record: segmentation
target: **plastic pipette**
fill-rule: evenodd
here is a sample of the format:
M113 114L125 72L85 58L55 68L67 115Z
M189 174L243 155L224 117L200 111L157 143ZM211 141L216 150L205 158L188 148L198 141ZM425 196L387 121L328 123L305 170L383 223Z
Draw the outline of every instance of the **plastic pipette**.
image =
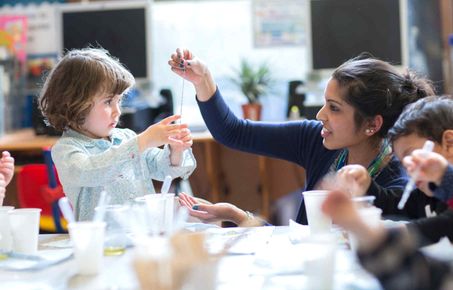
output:
M108 196L106 191L104 189L100 194L100 198L99 198L95 213L93 219L94 222L102 222L104 218L105 214L105 209L110 200L110 196Z
M164 180L161 191L161 194L167 194L170 188L171 183L172 179L173 178L169 175L167 175Z
M64 218L66 219L68 223L72 223L75 222L74 214L72 209L67 198L68 197L63 197L58 200L58 204L60 209L63 214Z
M398 209L402 210L404 207L411 193L415 187L415 183L417 179L420 172L420 168L417 168L408 183L407 183L403 193L400 201L398 204ZM427 153L428 152L432 152L433 148L434 148L434 144L431 140L427 140L424 144L422 151Z

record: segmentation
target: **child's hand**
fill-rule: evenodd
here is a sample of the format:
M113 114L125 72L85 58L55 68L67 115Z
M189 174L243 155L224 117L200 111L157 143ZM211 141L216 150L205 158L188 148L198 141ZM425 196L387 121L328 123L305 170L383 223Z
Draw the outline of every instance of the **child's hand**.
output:
M382 226L374 227L370 227L360 216L358 211L350 197L346 193L339 191L331 191L325 200L322 205L322 211L327 215L331 217L332 221L346 230L352 232L357 238L361 248L367 248L372 249L384 239L386 232Z
M333 222L347 230L350 230L356 227L356 225L360 220L357 210L353 202L348 194L340 191L331 191L325 200L322 205L322 211L327 215L331 217Z
M0 160L0 174L3 175L5 186L9 184L12 179L14 172L14 158L12 157L8 151L4 151Z
M139 148L141 152L150 147L158 147L172 142L183 143L177 139L181 136L183 129L187 129L187 124L170 124L173 122L181 118L179 115L174 115L169 117L168 117L157 123L148 127L145 131L138 135Z
M5 197L6 187L6 183L3 175L1 173L0 175L0 206L4 205L3 204L3 201Z
M403 164L411 177L417 170L419 167L419 175L416 181L418 187L420 183L433 182L440 186L443 177L448 166L448 161L441 155L437 153L433 152L427 152L420 149L412 151L412 154L407 156L403 158Z
M181 133L177 136L169 138L170 142L170 146L172 153L176 153L181 152L189 148L193 145L193 139L191 133L191 131L187 128L183 128L185 129L181 129Z

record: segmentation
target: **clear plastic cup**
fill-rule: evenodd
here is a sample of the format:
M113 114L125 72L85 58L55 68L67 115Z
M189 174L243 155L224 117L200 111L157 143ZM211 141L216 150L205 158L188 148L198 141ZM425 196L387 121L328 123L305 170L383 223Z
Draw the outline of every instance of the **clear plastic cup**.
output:
M87 221L83 222L69 223L68 228L74 251L74 256L77 267L78 274L85 275L92 275L101 272L103 265L104 237L106 224L103 222L98 222Z
M105 212L104 219L103 219L106 224L105 232L104 245L104 254L107 256L114 256L123 254L126 250L128 242L127 234L129 223L129 211L130 207L125 205L109 205L104 208ZM96 211L100 210L99 208L95 208Z
M146 204L151 217L150 226L152 235L167 235L171 233L173 229L175 206L175 195L168 193L166 194L157 194L145 195Z

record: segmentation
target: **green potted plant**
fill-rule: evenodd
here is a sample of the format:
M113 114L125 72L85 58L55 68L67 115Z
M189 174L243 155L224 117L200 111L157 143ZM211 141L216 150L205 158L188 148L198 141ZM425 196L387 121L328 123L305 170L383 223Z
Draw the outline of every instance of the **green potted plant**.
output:
M241 90L247 99L248 103L243 105L242 106L244 117L245 119L256 120L260 120L261 112L261 105L259 101L260 97L265 94L270 87L272 82L269 66L265 63L260 64L258 68L255 69L247 60L243 59L238 70L236 70L236 77L232 78L232 80Z

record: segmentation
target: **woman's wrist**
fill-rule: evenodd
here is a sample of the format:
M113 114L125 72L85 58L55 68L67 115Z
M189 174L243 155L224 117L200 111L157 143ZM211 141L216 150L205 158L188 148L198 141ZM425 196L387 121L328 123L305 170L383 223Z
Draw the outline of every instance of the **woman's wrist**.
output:
M248 218L247 212L239 208L235 207L232 214L230 221L238 225L240 225L244 223Z
M205 74L200 83L195 85L195 88L198 100L204 102L209 100L215 93L217 89L217 87L212 77L212 76L208 69Z

